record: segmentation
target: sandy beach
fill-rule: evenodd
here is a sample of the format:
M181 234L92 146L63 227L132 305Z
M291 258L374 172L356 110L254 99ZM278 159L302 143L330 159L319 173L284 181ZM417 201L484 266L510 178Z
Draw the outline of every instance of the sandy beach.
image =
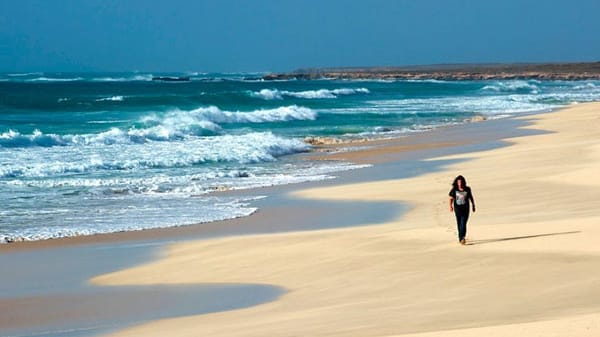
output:
M0 337L600 337L600 33L600 0L554 3L548 7L534 1L305 1L232 1L163 1L144 6L135 1L0 1L0 137Z
M377 180L370 182L310 188L293 192L292 198L329 201L386 202L408 205L409 211L382 224L365 223L357 227L297 232L237 236L170 244L161 258L138 266L94 277L91 283L104 286L125 286L224 284L259 284L280 287L288 291L274 301L242 309L154 321L115 332L109 336L506 336L597 336L600 332L600 249L597 243L599 237L600 181L596 176L600 169L600 103L574 105L555 112L523 117L535 134L507 139L509 146L428 159L443 166L441 170L409 178ZM463 173L474 192L478 209L469 222L468 246L457 244L454 216L448 211L447 196L452 178Z

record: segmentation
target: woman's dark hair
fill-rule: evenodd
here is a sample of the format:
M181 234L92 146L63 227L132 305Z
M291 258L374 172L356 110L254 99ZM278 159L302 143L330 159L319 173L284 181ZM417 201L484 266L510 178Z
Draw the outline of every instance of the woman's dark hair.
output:
M463 187L467 186L467 184L466 180L462 175L458 175L454 180L452 184L453 188L457 189L458 187L458 180L462 180L463 184Z

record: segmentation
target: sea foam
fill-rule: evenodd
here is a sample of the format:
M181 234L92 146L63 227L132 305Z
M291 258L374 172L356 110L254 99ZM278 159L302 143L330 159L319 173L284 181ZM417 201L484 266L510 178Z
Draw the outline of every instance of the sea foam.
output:
M181 168L214 163L224 163L228 162L242 164L269 162L274 161L281 156L308 151L310 146L298 139L284 138L268 132L254 132L249 134L191 138L184 141L166 142L154 142L135 144L123 143L106 146L101 142L90 143L74 152L69 146L57 146L46 149L40 147L32 148L27 151L10 151L0 161L0 178L13 178L24 177L33 178L54 177L69 174L78 174L98 172L118 172L149 169Z
M10 217L16 221L18 226L0 229L0 243L19 241L29 241L97 234L181 226L248 216L256 211L256 207L252 207L247 203L257 198L191 198L187 197L158 200L154 197L144 196L131 196L127 198L113 197L114 203L98 204L92 213L84 207L78 207L63 211L50 209L32 209L26 214L10 214L4 210L0 210L0 217ZM30 226L28 219L34 219L43 225ZM97 200L90 199L89 203L97 204Z
M551 110L555 106L539 100L535 95L502 95L504 96L460 97L440 97L436 98L392 100L370 101L372 113L388 113L411 114L419 113L442 114L442 113L451 114L456 112L473 113L478 113L487 115L510 114L532 112L539 112Z

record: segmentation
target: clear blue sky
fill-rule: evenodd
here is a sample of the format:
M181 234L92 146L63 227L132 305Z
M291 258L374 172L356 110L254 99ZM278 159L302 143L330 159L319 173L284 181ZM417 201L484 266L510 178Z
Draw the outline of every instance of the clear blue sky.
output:
M543 1L531 0L236 0L0 0L0 71L188 71L219 72L252 71L287 71L302 67L401 65L452 63L577 61L600 61L600 0Z

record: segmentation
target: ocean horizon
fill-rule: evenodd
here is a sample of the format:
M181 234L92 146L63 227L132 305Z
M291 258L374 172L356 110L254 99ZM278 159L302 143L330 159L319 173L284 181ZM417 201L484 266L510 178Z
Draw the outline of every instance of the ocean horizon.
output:
M196 224L247 216L256 211L249 199L211 193L215 191L244 189L334 179L337 172L359 169L365 166L347 162L298 160L296 155L312 151L314 147L307 139L317 137L339 141L394 138L447 126L553 110L571 104L600 100L600 80L571 81L507 80L466 81L418 80L341 80L337 79L264 81L261 73L155 73L135 72L113 73L35 73L0 73L0 202L4 205L0 212L0 242L34 240Z

